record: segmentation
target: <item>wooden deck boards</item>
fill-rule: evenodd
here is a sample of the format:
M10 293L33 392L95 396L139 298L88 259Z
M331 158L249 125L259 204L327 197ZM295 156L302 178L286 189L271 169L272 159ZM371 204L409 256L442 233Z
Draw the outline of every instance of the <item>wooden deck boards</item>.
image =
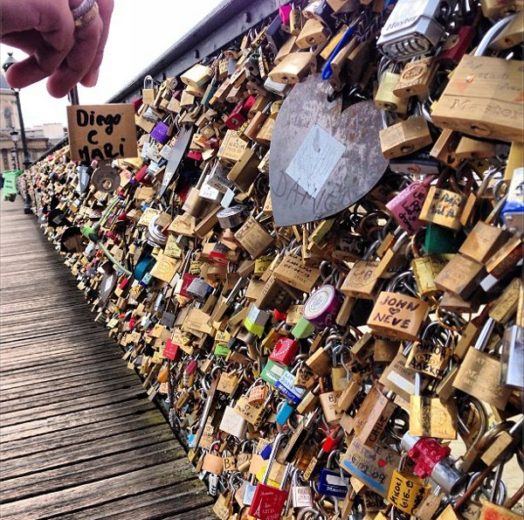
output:
M210 499L160 412L147 398L138 376L128 370L118 346L108 338L105 330L96 324L62 259L42 235L33 216L24 215L21 202L8 203L1 201L0 206L0 518L5 519L131 519L135 520L172 519L211 519Z

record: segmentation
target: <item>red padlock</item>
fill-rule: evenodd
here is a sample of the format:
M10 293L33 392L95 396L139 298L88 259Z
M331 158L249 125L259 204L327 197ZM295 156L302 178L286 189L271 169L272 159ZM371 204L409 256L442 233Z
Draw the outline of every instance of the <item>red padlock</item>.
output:
M297 340L292 338L282 337L276 343L274 349L269 357L270 360L280 363L284 365L288 365L292 363L297 353L299 348L299 344Z
M122 290L126 287L129 281L129 278L124 276L120 281L118 285L118 288Z
M277 321L285 321L287 318L287 313L279 311L278 309L274 309L273 312L273 318Z
M256 96L251 95L247 97L243 104L243 112L248 113L254 105L256 101Z
M143 103L143 99L141 97L132 101L132 104L134 108L135 113L137 113Z
M147 174L148 167L149 166L145 165L138 170L134 177L137 182L141 183L144 181Z
M343 436L343 430L339 428L339 429L331 432L324 440L322 444L321 451L324 453L328 454L335 450Z
M435 438L421 438L408 452L408 456L415 462L414 473L421 478L425 478L430 476L435 466L444 459L450 455L451 449L447 446L443 446Z
M191 359L187 365L185 369L185 373L189 375L193 374L197 369L198 367L198 363L195 359Z
M226 118L224 122L227 128L232 130L236 130L246 121L246 117L243 112L243 102L239 102L235 107L231 113Z
M173 361L177 361L180 354L180 346L172 342L170 338L166 342L163 352L163 357L166 359Z
M182 277L182 285L180 291L180 295L186 298L194 299L193 298L193 297L187 290L191 284L194 279L198 277L197 276L189 273L185 273Z
M197 161L202 161L202 153L198 151L194 150L190 151L186 154L187 159L188 158Z

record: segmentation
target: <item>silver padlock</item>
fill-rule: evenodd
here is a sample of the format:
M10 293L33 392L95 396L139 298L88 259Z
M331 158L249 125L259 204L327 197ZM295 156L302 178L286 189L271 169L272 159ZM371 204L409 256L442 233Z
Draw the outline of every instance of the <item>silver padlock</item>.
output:
M292 508L304 508L313 506L313 500L311 487L302 483L299 474L299 469L294 469L292 477L292 484L291 488Z
M220 225L223 229L235 228L241 224L246 220L246 207L241 205L237 205L220 210L217 214L217 218Z
M406 61L418 56L424 55L436 48L445 33L445 28L441 23L442 16L446 7L448 15L452 13L457 3L456 1L415 0L399 0L384 25L377 43L380 52L394 61Z

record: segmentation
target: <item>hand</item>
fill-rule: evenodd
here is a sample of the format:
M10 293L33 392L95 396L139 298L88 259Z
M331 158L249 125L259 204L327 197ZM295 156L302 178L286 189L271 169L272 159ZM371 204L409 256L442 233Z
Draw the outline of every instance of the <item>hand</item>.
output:
M98 0L99 14L89 24L75 30L72 10L81 4L82 0L2 0L0 11L0 36L3 43L20 49L30 55L26 59L11 66L6 74L7 80L13 88L22 88L48 77L47 89L53 97L63 97L79 82L85 86L93 86L97 83L98 75L108 34L113 5L113 0Z

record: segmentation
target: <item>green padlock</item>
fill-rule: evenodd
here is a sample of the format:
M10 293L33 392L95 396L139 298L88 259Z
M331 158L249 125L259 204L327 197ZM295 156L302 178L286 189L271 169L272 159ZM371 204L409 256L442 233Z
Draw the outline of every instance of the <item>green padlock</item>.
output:
M309 321L302 316L299 319L295 326L291 332L293 336L297 339L303 339L308 337L313 334L315 330L315 326Z
M448 254L457 253L465 238L465 234L461 231L457 232L447 228L434 224L429 224L426 229L423 249L426 255L443 254Z
M270 360L268 360L262 372L260 377L265 381L271 385L275 387L275 384L282 376L287 370L285 366Z
M227 345L222 343L218 343L215 347L213 352L215 356L220 357L226 357L230 354L231 350L230 349Z

